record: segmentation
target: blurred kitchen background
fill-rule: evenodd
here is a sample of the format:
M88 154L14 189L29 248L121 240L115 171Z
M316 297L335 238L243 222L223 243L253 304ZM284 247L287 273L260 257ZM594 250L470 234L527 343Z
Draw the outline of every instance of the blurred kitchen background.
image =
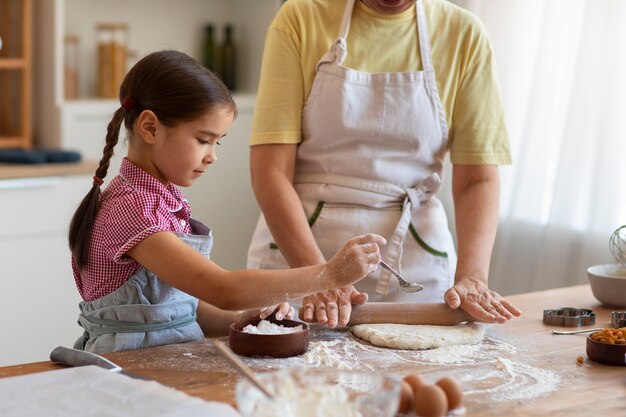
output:
M188 53L229 79L240 112L219 155L219 161L194 187L182 190L188 195L195 217L212 226L216 242L211 258L226 269L244 268L247 248L259 211L249 183L248 141L265 31L283 0L0 0L0 36L4 43L0 56L0 148L55 149L79 152L83 160L64 170L60 164L27 165L0 164L0 314L5 320L1 339L0 366L43 360L56 345L70 346L81 333L76 321L80 299L73 282L66 239L68 219L90 186L95 162L101 157L105 128L118 104L107 86L144 54L160 49L175 49ZM512 166L502 167L501 219L489 277L492 289L508 294L587 283L586 270L589 265L613 262L607 245L611 232L626 222L626 135L623 127L626 95L626 26L620 24L626 16L626 2L618 0L456 0L457 4L479 15L490 34L498 66L514 161ZM119 144L107 180L114 176L126 149ZM454 225L449 183L441 194Z

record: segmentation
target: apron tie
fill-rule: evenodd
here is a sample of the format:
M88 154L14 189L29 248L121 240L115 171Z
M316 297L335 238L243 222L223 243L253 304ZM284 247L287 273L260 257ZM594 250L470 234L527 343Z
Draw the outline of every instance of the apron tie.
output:
M414 187L407 188L398 186L394 184L372 180L360 179L356 180L351 177L327 173L297 173L294 183L299 184L307 183L333 185L349 189L348 193L359 192L367 192L382 195L386 199L390 197L403 205L400 217L394 231L387 240L385 259L388 264L401 273L401 261L404 240L410 226L413 209L429 199L439 190L442 182L441 177L435 172L420 182ZM376 293L383 295L387 295L392 275L386 270L381 270L376 287Z
M406 197L403 202L401 215L394 231L388 240L385 261L391 266L401 273L401 261L404 241L410 224L413 208L418 206L425 201L431 198L439 188L442 182L440 176L436 173L434 173L419 183L416 187L410 188L405 188ZM383 295L387 295L392 277L391 272L382 269L376 287L376 293Z

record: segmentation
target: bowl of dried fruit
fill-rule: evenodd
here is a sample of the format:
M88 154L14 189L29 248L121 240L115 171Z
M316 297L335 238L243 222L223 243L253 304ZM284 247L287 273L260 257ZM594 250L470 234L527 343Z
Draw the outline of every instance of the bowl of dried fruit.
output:
M586 343L586 351L588 358L597 362L609 365L626 366L626 328L605 328L588 336Z

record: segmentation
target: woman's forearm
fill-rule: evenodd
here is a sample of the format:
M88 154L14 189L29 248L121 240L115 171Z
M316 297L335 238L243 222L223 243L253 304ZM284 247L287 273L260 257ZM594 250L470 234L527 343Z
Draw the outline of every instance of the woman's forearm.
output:
M455 165L453 173L453 192L455 211L457 242L458 246L458 259L455 279L472 277L487 283L490 261L495 238L498 220L500 184L497 166L479 166Z
M251 161L252 185L258 202L277 245L291 267L296 267L312 265L323 263L325 260L310 230L302 204L293 186L296 145L260 145L251 147Z

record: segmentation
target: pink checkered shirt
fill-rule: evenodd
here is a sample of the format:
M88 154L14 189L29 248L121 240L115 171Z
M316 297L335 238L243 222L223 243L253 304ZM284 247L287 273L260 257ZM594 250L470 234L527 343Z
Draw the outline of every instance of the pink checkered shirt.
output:
M147 237L158 232L165 231L192 234L188 221L192 211L185 197L179 189L171 183L165 186L124 157L120 169L120 174L111 181L102 194L101 207L95 221L89 247L87 264L83 271L78 271L72 259L72 267L77 287L84 301L91 301L113 292L142 267L142 266L125 253Z

